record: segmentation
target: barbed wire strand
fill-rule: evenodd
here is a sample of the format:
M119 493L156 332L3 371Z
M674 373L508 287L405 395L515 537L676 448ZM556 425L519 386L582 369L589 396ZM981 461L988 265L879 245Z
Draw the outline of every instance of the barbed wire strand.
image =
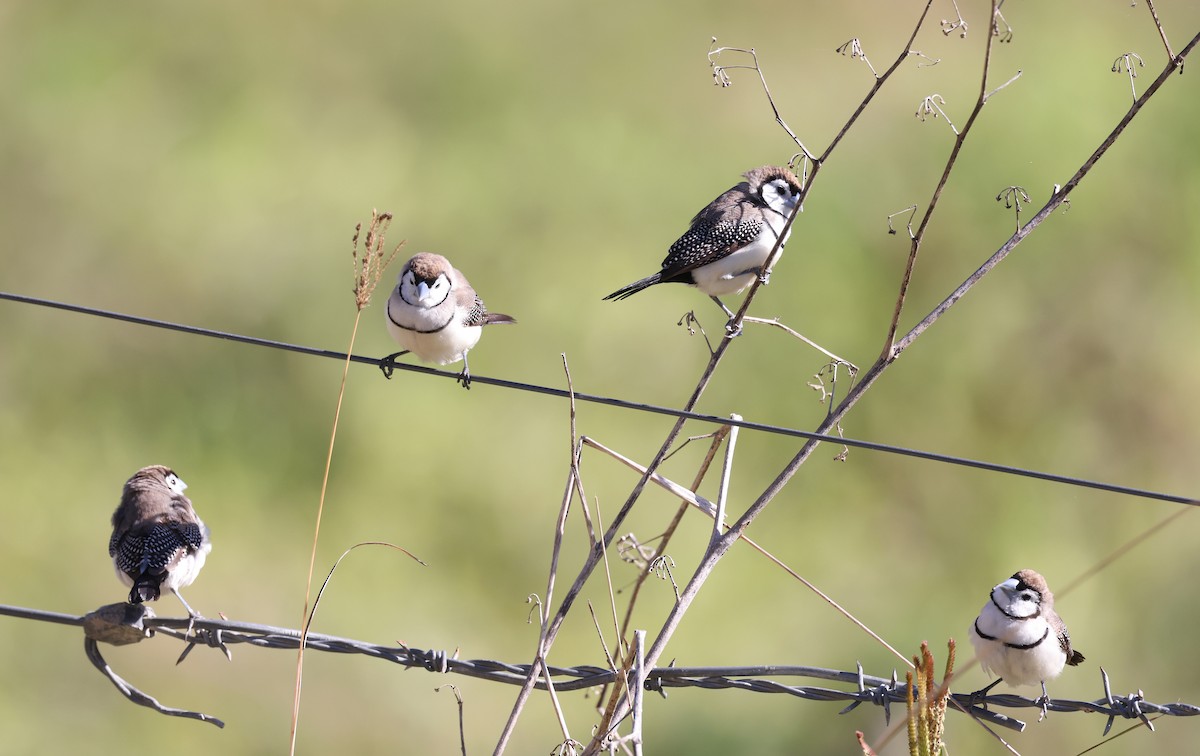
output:
M758 693L784 694L811 701L850 702L840 713L846 713L864 703L880 706L890 721L892 703L904 704L907 686L899 682L894 670L890 679L863 674L861 663L855 672L796 665L767 665L676 667L646 669L644 689L666 695L667 688L735 689ZM450 657L445 651L424 650L402 645L380 645L352 639L309 632L305 642L306 649L341 654L359 654L433 672L456 674L513 685L522 685L531 671L530 664L513 664L492 660L467 660ZM261 648L296 650L302 641L300 630L222 619L196 618L165 618L142 616L137 625L195 646L202 643L224 649L224 645L244 643ZM1104 696L1094 701L1050 699L1047 709L1065 713L1098 713L1107 717L1106 734L1116 719L1137 719L1146 725L1148 715L1200 716L1200 706L1183 703L1158 704L1146 700L1141 690L1128 696L1112 695L1108 674L1101 668ZM1025 722L982 707L1042 709L1042 702L1010 693L975 697L970 694L951 694L964 710L981 720L1016 731L1024 731ZM620 671L587 665L564 667L545 665L544 673L554 677L553 687L560 692L585 690L613 683ZM224 722L208 715L165 707L115 675L99 654L97 640L88 637L85 644L89 658L132 701L169 715L193 718L224 727ZM0 605L0 615L83 627L87 617L14 606ZM802 677L855 685L853 690L786 684L765 677ZM547 690L546 678L539 675L535 683L538 689ZM189 635L189 625L197 631Z
M931 461L1143 498L1200 507L1200 499L1133 487L888 444L806 431L777 425L706 414L598 395L574 392L575 399L629 410L677 417L715 425L733 425L747 430L845 445L866 450L911 457ZM382 359L340 352L211 329L13 293L0 291L0 299L185 333L314 356L380 367ZM472 374L472 382L503 388L566 398L573 394L565 389ZM406 363L396 363L396 369L457 380L459 374Z

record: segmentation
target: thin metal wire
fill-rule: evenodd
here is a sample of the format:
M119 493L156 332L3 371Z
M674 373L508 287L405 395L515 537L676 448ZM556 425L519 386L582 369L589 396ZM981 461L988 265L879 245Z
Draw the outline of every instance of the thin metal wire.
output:
M906 702L906 685L899 682L894 671L891 678L864 675L860 664L856 672L787 664L719 667L666 667L647 670L645 689L666 695L665 688L736 689L759 693L781 693L806 700L851 702L839 713L845 713L864 703L880 706L890 720L890 704ZM454 658L441 651L369 643L330 635L308 633L306 649L331 653L359 654L433 672L449 673L520 686L530 674L530 665L487 660L466 660ZM301 642L299 630L229 620L143 617L141 625L195 646L198 641L224 649L224 644L244 644L264 648L295 650ZM1055 712L1099 713L1107 717L1106 734L1116 718L1147 721L1147 715L1200 716L1200 706L1183 703L1158 704L1145 700L1142 691L1126 696L1112 694L1107 674L1101 668L1104 696L1094 701L1051 699L1045 706ZM1025 722L981 707L1030 708L1041 710L1043 702L1010 694L974 697L970 694L951 694L964 710L980 720L1016 731L1024 730ZM584 690L613 683L618 673L608 668L583 665L574 667L546 666L556 692ZM84 617L0 604L0 615L82 626ZM119 677L96 664L129 699L165 713L219 723L208 715L163 707L141 691L123 689ZM787 685L765 677L804 677L854 685L856 689L842 690L822 687ZM545 677L538 676L536 688L547 690ZM188 634L189 625L199 633Z
M1018 476L1144 498L1200 507L1200 499L983 461L887 444L815 433L787 427L711 415L608 397L570 391L563 389L472 374L472 382L508 389L542 394L637 411L683 418L716 425L732 425L749 430L819 441ZM0 299L24 304L35 305L141 325L315 356L376 366L381 366L382 359L321 349L121 313L29 296L0 291ZM407 363L396 363L396 369L458 380L459 374Z

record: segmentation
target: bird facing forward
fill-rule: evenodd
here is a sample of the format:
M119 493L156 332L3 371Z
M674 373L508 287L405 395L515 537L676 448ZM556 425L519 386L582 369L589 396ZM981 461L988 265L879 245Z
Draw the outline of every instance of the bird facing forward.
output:
M385 376L390 378L397 357L410 352L424 361L442 365L462 361L464 367L458 378L464 388L471 388L467 354L480 340L483 325L517 322L508 315L489 312L462 272L453 267L447 258L433 253L419 253L405 263L387 303L386 311L387 325L390 334L404 350L385 357L380 366Z
M112 516L113 529L108 548L119 579L131 588L128 601L133 604L158 600L164 587L175 594L193 619L200 617L185 601L179 591L193 582L199 573L211 548L208 529L197 515L188 497L183 494L186 484L170 469L159 464L140 469L124 485L121 501Z
M745 180L720 195L693 218L687 231L670 247L659 272L634 282L606 296L604 300L621 300L656 284L677 282L693 285L706 294L732 319L733 314L718 297L742 291L760 276L765 284L770 274L763 268L800 196L802 187L796 176L785 167L763 166L744 173ZM791 229L779 243L781 250Z
M985 673L995 673L1001 677L974 695L983 695L1002 680L1012 686L1041 684L1043 713L1048 699L1044 681L1057 677L1067 665L1075 666L1084 661L1084 656L1072 648L1070 636L1064 623L1054 609L1054 597L1042 575L1033 570L1025 568L992 589L989 598L969 630L969 637Z

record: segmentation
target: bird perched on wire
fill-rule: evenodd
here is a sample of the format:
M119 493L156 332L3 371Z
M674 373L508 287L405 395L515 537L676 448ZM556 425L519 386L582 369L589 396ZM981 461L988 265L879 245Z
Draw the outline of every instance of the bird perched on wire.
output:
M634 282L606 296L604 300L621 300L656 284L677 282L692 285L709 296L731 319L735 315L718 297L740 292L760 276L765 284L770 273L763 268L800 196L802 187L797 177L785 167L763 166L744 173L745 180L720 195L693 218L687 231L670 247L659 272ZM788 238L786 233L779 243L780 249Z
M208 529L197 515L188 497L182 494L187 485L170 469L159 464L140 469L124 485L121 501L112 515L113 532L108 546L119 579L130 588L129 602L133 604L157 600L164 588L175 594L193 619L200 617L181 596L180 589L190 585L198 575L211 549Z
M1067 665L1075 666L1084 661L1084 655L1073 649L1067 627L1054 609L1054 597L1043 576L1033 570L1024 569L993 588L987 602L969 630L969 637L985 673L1000 675L998 679L973 695L977 697L985 695L1002 680L1012 686L1041 684L1043 717L1049 700L1045 685L1046 680L1057 677Z
M404 350L385 357L379 365L389 379L398 357L411 352L424 361L443 365L463 361L464 367L458 378L464 388L471 388L467 354L480 340L483 326L504 323L516 323L515 319L507 315L489 312L462 272L453 267L448 259L438 254L419 253L406 262L399 274L398 281L387 302L386 313L388 331Z

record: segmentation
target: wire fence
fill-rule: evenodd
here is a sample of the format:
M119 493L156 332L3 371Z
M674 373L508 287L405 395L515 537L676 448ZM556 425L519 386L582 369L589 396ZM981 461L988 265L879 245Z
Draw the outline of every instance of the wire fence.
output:
M91 662L131 701L170 716L194 719L223 727L225 722L208 714L165 706L124 680L107 664L99 650L99 643L122 645L141 641L159 633L186 643L179 660L183 661L198 645L212 646L231 656L229 645L245 644L259 648L297 650L302 639L300 630L221 619L191 619L159 618L145 605L111 604L81 616L0 604L0 614L17 618L82 627L85 633L85 652ZM865 674L860 663L854 672L807 666L773 665L678 667L658 667L646 671L644 689L666 695L669 688L729 689L788 695L805 700L849 703L839 713L848 713L864 703L879 706L890 724L892 704L906 705L909 685L898 680L895 670L889 678ZM1101 714L1107 718L1103 734L1107 734L1117 719L1137 720L1153 730L1149 715L1184 717L1200 716L1200 706L1180 702L1161 704L1148 701L1141 691L1127 695L1113 695L1108 674L1101 668L1103 696L1093 701L1062 699L1032 699L1012 694L950 694L955 704L948 709L1020 733L1027 723L987 708L1027 708L1057 712ZM340 654L358 654L440 674L453 674L512 685L523 685L535 665L508 663L494 660L460 659L444 651L420 649L404 645L381 645L348 638L309 632L304 647L309 650ZM536 688L561 692L588 690L618 682L627 670L584 665L569 667L547 665L544 672L534 672ZM770 678L808 678L852 685L849 689L786 684Z
M724 417L541 385L473 374L470 381L504 389L530 392L635 411L671 416L721 426L731 425L753 431L818 441L1012 475L1143 498L1195 506L1200 505L1200 498L1155 491L905 447L809 431L737 418ZM44 307L163 329L307 355L382 367L384 359L323 349L134 315L14 293L0 291L0 300ZM395 369L458 380L457 373L406 363L387 363Z

